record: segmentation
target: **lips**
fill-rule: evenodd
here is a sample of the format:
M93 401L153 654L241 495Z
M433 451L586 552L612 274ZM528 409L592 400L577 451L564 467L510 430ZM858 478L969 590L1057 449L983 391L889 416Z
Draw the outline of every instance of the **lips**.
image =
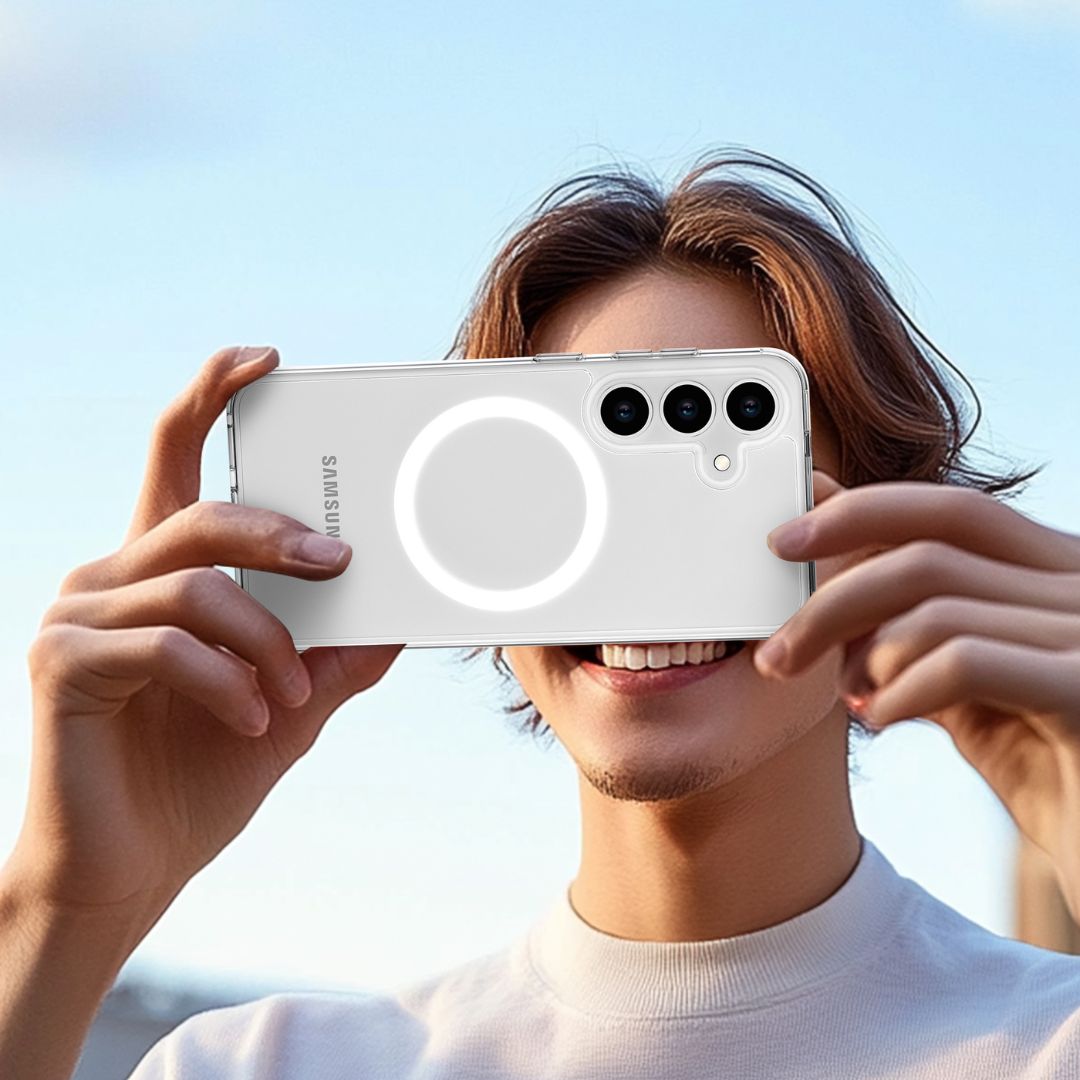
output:
M563 647L577 662L577 670L605 688L621 695L646 696L675 691L709 677L723 677L718 673L729 669L725 662L744 650L746 641L604 644Z

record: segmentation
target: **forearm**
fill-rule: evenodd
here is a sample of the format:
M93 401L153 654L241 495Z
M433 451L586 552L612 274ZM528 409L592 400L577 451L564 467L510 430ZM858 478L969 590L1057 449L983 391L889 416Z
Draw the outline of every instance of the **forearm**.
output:
M0 1064L3 1077L66 1080L72 1075L88 1031L102 1001L128 956L156 919L141 912L61 911L26 897L0 869Z

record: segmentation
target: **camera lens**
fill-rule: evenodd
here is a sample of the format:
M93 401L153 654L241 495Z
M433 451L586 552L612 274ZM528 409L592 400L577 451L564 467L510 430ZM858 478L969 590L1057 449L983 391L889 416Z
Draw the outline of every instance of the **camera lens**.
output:
M633 387L617 387L606 394L602 401L600 410L601 418L607 428L615 434L627 436L637 433L646 425L649 415L649 403L645 396Z
M762 429L770 422L775 413L775 400L771 392L764 385L754 382L747 382L736 386L728 395L726 406L727 415L733 424L742 430L753 431Z
M666 395L663 405L664 416L669 425L677 431L688 434L699 431L707 425L712 415L712 404L708 394L702 387L692 384L684 384L673 388Z

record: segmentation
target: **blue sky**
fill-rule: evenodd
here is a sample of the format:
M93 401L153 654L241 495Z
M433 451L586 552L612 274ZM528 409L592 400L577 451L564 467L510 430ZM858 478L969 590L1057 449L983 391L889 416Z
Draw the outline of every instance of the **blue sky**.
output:
M1080 532L1077 288L1080 67L1080 3L994 0L906 3L432 4L0 3L0 364L0 479L5 616L0 626L4 737L0 742L0 851L14 843L26 792L30 722L25 653L64 572L116 548L128 524L153 419L210 352L227 343L275 343L287 365L435 359L445 352L477 280L513 219L567 174L618 159L672 178L704 149L732 143L764 150L804 169L839 196L862 227L870 250L924 329L975 382L987 414L981 444L1047 467L1020 505L1044 522ZM380 989L495 948L525 927L574 874L578 852L576 785L568 757L513 735L493 679L442 651L409 653L377 688L337 713L316 749L277 787L247 832L195 880L140 947L132 969ZM983 925L1009 932L1012 829L1007 815L939 729L908 723L863 752L854 796L859 825L903 871ZM221 426L207 445L204 498L228 498Z

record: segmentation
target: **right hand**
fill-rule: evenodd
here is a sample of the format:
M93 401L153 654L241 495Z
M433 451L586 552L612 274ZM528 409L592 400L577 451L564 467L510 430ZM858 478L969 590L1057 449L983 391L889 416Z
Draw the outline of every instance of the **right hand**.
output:
M199 499L201 452L211 426L235 391L270 371L279 362L276 350L229 348L216 353L155 424L144 483L128 535L117 552L75 569L66 578L29 651L34 718L30 789L25 820L4 873L39 901L80 910L133 910L154 921L184 884L240 832L276 782L312 745L332 711L382 676L403 646L311 648L299 655L285 626L216 566L245 567L318 580L340 575L352 555L348 544L326 554L334 543L295 519L267 510ZM304 541L314 541L321 551L304 561Z

